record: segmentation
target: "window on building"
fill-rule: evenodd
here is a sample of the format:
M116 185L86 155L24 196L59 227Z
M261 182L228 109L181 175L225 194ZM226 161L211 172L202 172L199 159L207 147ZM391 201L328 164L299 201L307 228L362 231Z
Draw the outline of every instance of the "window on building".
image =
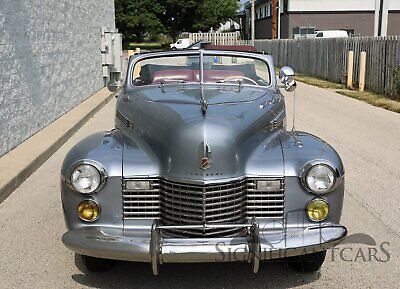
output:
M268 6L266 6L268 5L264 6L264 13L266 19L268 16Z
M262 12L262 7L260 7L259 10L260 19L264 18L263 17L263 12L262 14L263 10Z

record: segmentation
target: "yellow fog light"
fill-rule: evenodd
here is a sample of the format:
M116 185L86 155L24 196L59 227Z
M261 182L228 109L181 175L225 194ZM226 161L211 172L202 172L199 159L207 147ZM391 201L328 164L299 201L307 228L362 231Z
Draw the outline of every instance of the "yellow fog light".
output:
M323 221L327 218L329 211L329 207L328 202L322 199L313 199L307 206L307 213L310 220L317 222Z
M77 209L77 212L80 219L87 222L92 222L96 221L99 217L100 210L99 206L95 201L91 200L83 200L79 205Z

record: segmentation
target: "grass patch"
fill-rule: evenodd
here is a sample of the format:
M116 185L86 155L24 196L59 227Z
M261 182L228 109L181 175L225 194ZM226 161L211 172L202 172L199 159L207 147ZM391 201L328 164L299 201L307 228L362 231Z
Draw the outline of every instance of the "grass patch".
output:
M295 78L297 81L305 83L311 85L327 89L334 89L336 93L340 94L359 100L366 102L374 106L383 108L387 110L395 112L400 113L400 101L394 100L382 95L367 91L362 92L350 90L346 89L343 85L335 83L309 76L301 74L295 76ZM279 79L279 68L275 68L276 75Z
M302 74L300 74L296 73L295 80L301 82L311 85L327 89L342 89L345 87L344 86L340 84L334 83L328 81L313 77ZM279 80L279 76L280 68L275 67L275 71L276 75Z
M339 90L335 92L355 99L356 99L364 101L372 105L386 109L395 112L400 113L400 102L386 98L383 96L370 92L364 92L345 90Z
M301 74L297 74L295 78L296 80L304 83L322 88L329 89L340 89L344 88L344 86L340 84L334 83L328 81L305 75Z

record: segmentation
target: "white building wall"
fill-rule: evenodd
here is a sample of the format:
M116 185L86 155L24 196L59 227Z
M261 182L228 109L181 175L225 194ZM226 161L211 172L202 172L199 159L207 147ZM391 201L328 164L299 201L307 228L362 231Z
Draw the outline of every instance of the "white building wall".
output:
M337 11L375 11L375 0L322 0L288 0L288 12L303 12L324 11L328 12Z
M288 12L307 12L320 11L324 12L341 11L375 11L375 6L376 0L288 0ZM400 10L400 0L385 0L389 10Z
M385 0L388 1L388 7L389 11L391 10L395 10L399 11L400 9L400 0Z

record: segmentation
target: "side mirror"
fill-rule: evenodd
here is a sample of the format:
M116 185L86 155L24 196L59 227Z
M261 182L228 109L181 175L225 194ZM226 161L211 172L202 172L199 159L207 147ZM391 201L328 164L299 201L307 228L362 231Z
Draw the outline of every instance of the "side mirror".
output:
M294 78L295 77L295 73L293 69L287 66L285 66L281 68L279 75L280 80L283 86L282 86L285 90L289 92L293 92L296 89L297 85L297 84Z
M107 87L110 92L115 92L120 88L124 86L120 84L120 83L115 80L112 80L108 82Z

